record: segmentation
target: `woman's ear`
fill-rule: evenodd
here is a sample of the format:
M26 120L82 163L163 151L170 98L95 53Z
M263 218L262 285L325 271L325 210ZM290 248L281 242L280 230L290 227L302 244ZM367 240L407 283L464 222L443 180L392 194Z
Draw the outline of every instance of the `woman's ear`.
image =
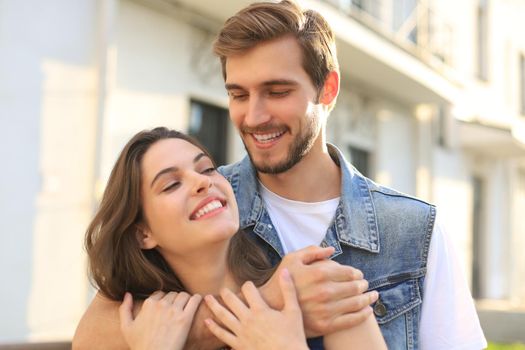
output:
M156 241L153 237L151 233L151 231L147 225L142 224L138 224L137 227L136 233L136 237L139 243L140 248L143 249L152 249L156 247L158 245Z

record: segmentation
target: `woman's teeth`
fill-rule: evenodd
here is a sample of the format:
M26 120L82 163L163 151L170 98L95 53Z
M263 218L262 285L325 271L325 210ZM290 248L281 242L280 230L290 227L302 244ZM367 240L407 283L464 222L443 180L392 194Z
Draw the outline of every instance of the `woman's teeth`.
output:
M218 200L214 200L207 204L203 207L194 215L194 219L197 219L208 213L213 210L223 207L222 203Z

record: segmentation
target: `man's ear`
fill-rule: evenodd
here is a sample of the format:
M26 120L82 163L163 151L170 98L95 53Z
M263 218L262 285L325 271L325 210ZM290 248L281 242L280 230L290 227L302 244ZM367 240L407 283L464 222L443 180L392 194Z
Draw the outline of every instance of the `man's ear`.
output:
M143 249L152 249L156 247L158 245L155 239L154 239L148 226L144 224L138 224L137 226L136 237L139 243L140 248Z
M319 102L329 107L335 100L339 92L339 74L335 71L330 71L327 76L319 99Z

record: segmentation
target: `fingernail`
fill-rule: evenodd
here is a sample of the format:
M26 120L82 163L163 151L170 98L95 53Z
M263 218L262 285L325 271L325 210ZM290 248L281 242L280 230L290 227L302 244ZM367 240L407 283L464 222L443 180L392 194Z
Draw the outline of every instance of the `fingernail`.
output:
M206 325L211 325L211 321L208 317L208 319L205 319L204 321Z
M363 279L361 283L362 283L362 287L365 292L368 289L369 285L368 281L364 279Z
M287 268L284 268L281 273L282 277L287 280L290 280L290 274Z
M372 302L373 302L377 301L379 297L379 293L376 291L372 291L371 298L372 296Z

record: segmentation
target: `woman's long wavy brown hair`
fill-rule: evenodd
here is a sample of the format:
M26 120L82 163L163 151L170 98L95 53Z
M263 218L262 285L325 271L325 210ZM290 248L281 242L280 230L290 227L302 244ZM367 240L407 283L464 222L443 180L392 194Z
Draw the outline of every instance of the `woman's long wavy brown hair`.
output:
M199 148L212 159L207 150L194 139L180 132L161 127L139 132L126 145L118 158L109 178L100 206L86 233L85 246L89 261L89 274L91 281L106 296L115 300L121 300L125 292L131 292L135 298L144 299L156 290L169 291L182 291L186 289L159 252L155 249L141 250L136 233L143 219L141 200L141 160L149 148L157 141L170 138L183 139ZM247 234L240 232L233 236L228 249L228 265L239 284L251 279L257 285L264 283L270 276L273 270L266 256Z

